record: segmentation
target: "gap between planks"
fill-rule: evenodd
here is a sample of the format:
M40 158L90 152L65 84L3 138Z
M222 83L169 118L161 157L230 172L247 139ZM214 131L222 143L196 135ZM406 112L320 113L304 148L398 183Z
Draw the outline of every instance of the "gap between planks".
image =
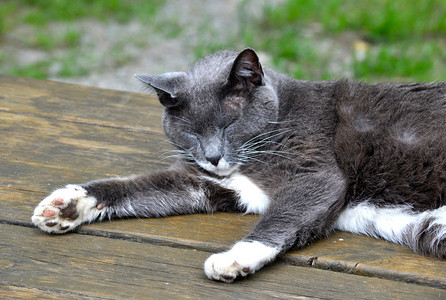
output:
M144 298L165 299L188 298L207 299L211 298L276 299L328 298L349 299L442 299L446 296L446 291L433 288L374 278L365 277L276 263L243 280L230 284L219 283L208 280L203 273L202 266L209 253L197 250L181 249L75 234L57 236L41 235L37 230L9 225L0 225L0 246L3 251L0 255L0 295L13 291L29 297L34 293L41 294L46 290L50 296L76 295L97 298Z

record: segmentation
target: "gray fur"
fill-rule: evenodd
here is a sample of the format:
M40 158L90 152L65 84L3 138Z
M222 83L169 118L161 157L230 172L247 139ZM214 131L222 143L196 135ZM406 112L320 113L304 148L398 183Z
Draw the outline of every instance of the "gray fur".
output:
M234 173L243 174L263 190L270 200L268 207L257 225L243 241L258 241L284 252L293 246L302 247L329 234L337 218L344 209L364 202L376 207L410 207L413 214L436 209L446 204L446 83L418 84L382 84L370 85L342 80L338 81L314 82L296 80L261 66L254 51L247 49L241 52L221 51L200 60L184 73L170 73L162 75L137 75L139 79L155 89L161 102L166 108L163 114L163 127L172 144L182 152L182 158L169 170L123 180L109 179L83 184L88 193L104 203L109 217L135 216L154 217L193 213L223 211L243 211L239 204L239 193L218 183ZM404 243L419 253L440 257L446 257L445 238L433 237L437 232L444 232L439 224L427 221L421 225L408 227L404 233Z

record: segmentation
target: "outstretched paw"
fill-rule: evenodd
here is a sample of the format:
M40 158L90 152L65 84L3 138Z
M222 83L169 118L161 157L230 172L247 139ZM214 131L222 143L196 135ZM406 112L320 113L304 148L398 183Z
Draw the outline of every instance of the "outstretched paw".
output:
M104 204L102 203L98 204L96 198L89 196L87 191L81 187L76 185L67 185L66 187L55 191L49 196L39 203L39 204L35 209L32 218L32 222L42 230L51 233L57 233L61 234L74 229L83 223L91 221L95 219L103 212Z
M206 261L204 266L204 270L209 279L231 283L238 277L244 277L255 272L261 268L267 263L275 259L279 252L276 248L270 247L258 242L240 242L235 244L232 249L226 252L215 254L209 257Z

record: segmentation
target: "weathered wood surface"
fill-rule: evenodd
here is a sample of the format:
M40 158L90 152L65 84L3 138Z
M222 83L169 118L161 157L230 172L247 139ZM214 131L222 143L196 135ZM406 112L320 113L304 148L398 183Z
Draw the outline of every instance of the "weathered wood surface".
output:
M295 266L280 263L267 267L265 271L255 274L247 280L243 280L230 285L211 281L205 278L202 269L202 263L210 253L197 250L147 244L130 241L74 234L59 236L43 235L33 229L4 224L0 225L1 248L0 265L2 275L0 281L0 289L4 288L8 291L33 287L34 291L25 290L25 295L36 293L40 296L47 290L49 296L62 297L66 295L75 297L134 298L140 299L147 297L157 299L197 297L209 299L222 298L263 299L287 299L301 296L322 298L357 299L378 299L382 297L389 299L420 299L424 297L438 298L446 296L446 292L434 288L404 283L395 284L391 281Z
M247 298L294 297L301 295L326 298L407 298L409 291L419 298L446 298L446 262L413 254L408 248L379 240L340 232L304 249L286 254L280 262L249 278L231 285L215 283L205 279L201 269L203 262L210 252L226 249L250 230L257 220L257 215L226 214L182 216L162 219L129 219L82 226L76 233L63 236L48 236L29 226L33 207L52 190L70 183L77 183L110 176L123 176L150 171L166 166L169 147L159 125L162 108L154 97L140 94L120 92L51 82L4 76L0 77L0 223L4 223L1 230L0 275L0 296L23 298L32 297L40 298L119 297L144 295L148 297L203 297L215 295L225 298L245 293ZM166 258L161 259L166 252L179 259L174 263Z

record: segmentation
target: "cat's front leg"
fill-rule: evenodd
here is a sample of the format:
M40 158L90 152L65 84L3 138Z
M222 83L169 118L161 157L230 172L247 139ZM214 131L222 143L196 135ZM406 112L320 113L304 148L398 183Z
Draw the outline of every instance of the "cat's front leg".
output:
M182 170L168 170L156 173L126 178L118 178L94 181L80 185L71 185L55 191L41 202L35 209L32 219L33 223L45 232L54 233L64 233L74 229L82 224L105 218L126 217L158 217L205 212L224 211L239 211L238 194L234 191L221 186L198 173Z
M294 245L299 248L328 234L336 217L342 209L345 186L345 181L340 173L326 172L319 173L300 177L291 183L277 190L268 208L254 229L241 241L237 243L228 251L212 255L207 260L204 265L204 270L207 276L211 279L230 283L238 277L243 277L256 271L276 259L278 255L285 252Z
M231 249L225 252L214 254L207 259L204 266L205 273L210 279L229 283L233 281L238 277L244 277L255 272L261 268L266 264L274 260L280 252L280 249L276 247L270 246L258 241L240 241L234 245Z

